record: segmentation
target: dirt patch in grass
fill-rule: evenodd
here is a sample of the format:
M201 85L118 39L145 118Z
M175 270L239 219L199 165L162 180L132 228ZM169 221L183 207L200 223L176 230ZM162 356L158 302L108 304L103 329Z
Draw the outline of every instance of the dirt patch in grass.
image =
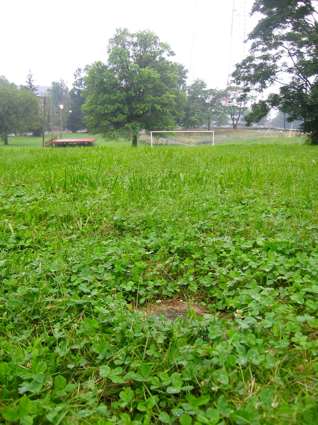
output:
M164 316L170 320L175 320L176 318L185 316L189 311L193 311L199 315L203 315L208 312L201 306L196 303L189 301L183 301L185 300L175 298L170 300L158 300L154 303L148 305L142 308L141 312L142 311L148 316Z

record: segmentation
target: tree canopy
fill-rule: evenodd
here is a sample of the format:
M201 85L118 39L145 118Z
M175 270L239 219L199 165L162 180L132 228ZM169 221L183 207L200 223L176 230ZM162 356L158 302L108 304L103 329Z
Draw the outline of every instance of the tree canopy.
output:
M209 91L205 82L198 79L193 82L187 89L187 101L185 111L184 123L187 128L192 128L199 127L203 124L206 124L208 120Z
M70 109L68 118L67 123L67 128L72 131L80 130L84 128L84 119L83 115L82 106L84 102L83 92L84 88L84 81L83 72L79 67L74 74L74 79L73 86L69 93L70 99Z
M227 124L228 118L227 119L228 111L224 102L227 96L227 90L209 89L207 85L203 80L197 79L187 87L187 99L185 109L185 114L183 122L184 126L188 128L197 128L205 125L209 129L211 128L212 124L219 125Z
M288 114L288 120L303 120L303 130L309 134L313 143L318 143L318 32L317 11L315 7L316 2L312 0L255 0L252 12L261 14L261 18L249 36L251 43L250 55L237 66L234 76L237 83L243 84L245 91L249 91L252 87L259 92L268 92L268 89L274 87L278 88L261 101L253 105L251 112L246 118L248 123L256 122L265 116L271 108L275 107Z
M175 62L171 59L174 54L168 45L162 42L154 33L146 31L130 33L127 29L117 30L115 35L110 41L108 51L108 63L97 62L89 67L86 78L85 103L83 108L86 114L86 121L89 129L98 132L104 132L125 128L131 131L133 145L137 145L138 132L142 129L154 129L173 128L182 117L185 100L185 82L186 72L182 65Z
M37 98L31 91L25 88L19 88L2 77L0 77L0 137L3 139L5 144L8 144L8 136L10 133L17 132L31 131L39 126L39 110Z
M225 92L226 102L225 109L230 119L233 129L236 129L239 125L243 117L245 118L245 113L247 109L247 103L249 99L248 93L239 87L237 86L228 86Z
M62 129L59 127L65 128L65 126L69 116L70 106L70 99L69 90L66 84L63 80L58 81L53 81L51 86L49 90L50 108L50 122L52 127L55 128ZM63 105L63 109L60 109L60 105Z

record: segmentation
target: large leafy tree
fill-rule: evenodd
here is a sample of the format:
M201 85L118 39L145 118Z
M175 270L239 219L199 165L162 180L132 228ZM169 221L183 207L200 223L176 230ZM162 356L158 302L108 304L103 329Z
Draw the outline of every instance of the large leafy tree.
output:
M311 0L255 0L252 12L256 14L261 14L261 18L255 28L249 35L251 47L249 56L238 65L234 75L236 82L243 84L246 92L253 88L260 92L268 93L270 87L273 93L267 95L266 99L254 104L250 113L246 118L248 123L258 121L264 117L273 106L288 114L290 120L301 119L303 123L303 128L310 136L313 143L318 143L318 38L317 1Z
M71 105L70 98L69 90L66 84L63 80L52 82L51 86L48 92L50 101L50 109L51 113L50 116L51 126L54 128L64 129L69 116L70 106Z
M80 68L75 71L74 78L73 86L69 93L70 97L70 109L68 118L67 123L67 128L72 131L80 130L84 128L84 119L83 115L82 106L84 102L83 89L84 91L84 81L83 72Z
M227 123L227 109L224 102L226 95L226 90L209 89L204 81L197 79L187 89L187 100L185 109L184 126L188 128L195 128L205 126L210 129L212 125L221 125Z
M209 91L205 82L201 80L195 80L187 89L187 101L185 110L184 125L188 128L196 128L201 126L206 123L208 119L209 99Z
M38 95L38 89L36 85L35 84L33 75L31 71L32 70L30 70L27 75L26 79L25 84L20 87L28 90L32 93L37 96L39 113L39 119L37 120L37 124L33 129L33 136L41 136L45 130L43 123L43 117L44 113L43 112L46 101L46 99L42 96Z
M209 89L208 113L208 117L207 126L209 130L213 126L211 125L220 126L224 125L228 123L228 109L225 101L227 97L227 91L222 89Z
M123 128L130 129L133 147L137 145L138 134L141 129L153 129L172 128L181 120L185 99L185 71L183 67L172 60L174 54L168 45L164 43L153 33L146 31L131 33L126 29L118 30L109 43L107 63L98 62L89 67L86 78L85 103L83 107L88 128L94 131L103 133Z
M231 124L233 129L237 129L239 125L243 118L245 118L245 114L247 109L247 105L249 98L247 91L237 86L228 86L225 91L225 103L224 108L230 119Z
M38 127L39 123L39 107L37 98L30 90L23 88L19 88L5 79L0 77L0 136L3 140L5 144L8 144L8 137L11 132L18 132L31 131Z

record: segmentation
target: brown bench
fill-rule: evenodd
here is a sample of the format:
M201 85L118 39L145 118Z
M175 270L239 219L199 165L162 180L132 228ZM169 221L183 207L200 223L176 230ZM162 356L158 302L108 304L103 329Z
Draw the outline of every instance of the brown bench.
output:
M49 144L47 145L59 147L74 146L93 146L93 145L96 140L95 138L77 138L71 139L73 138L69 138L65 139L54 139L47 143Z

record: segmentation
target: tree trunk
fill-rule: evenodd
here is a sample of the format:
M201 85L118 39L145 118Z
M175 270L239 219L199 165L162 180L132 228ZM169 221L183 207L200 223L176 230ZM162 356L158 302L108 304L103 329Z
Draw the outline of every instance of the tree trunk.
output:
M132 136L132 147L137 147L138 143L138 133L136 133L134 132Z
M231 114L232 129L233 128L234 130L237 126L235 118L235 116Z
M208 130L211 130L211 117L208 117Z
M4 145L8 145L8 136L6 133L4 136L3 134Z
M310 143L313 145L318 145L318 130L314 131L312 131L312 133L310 135Z

